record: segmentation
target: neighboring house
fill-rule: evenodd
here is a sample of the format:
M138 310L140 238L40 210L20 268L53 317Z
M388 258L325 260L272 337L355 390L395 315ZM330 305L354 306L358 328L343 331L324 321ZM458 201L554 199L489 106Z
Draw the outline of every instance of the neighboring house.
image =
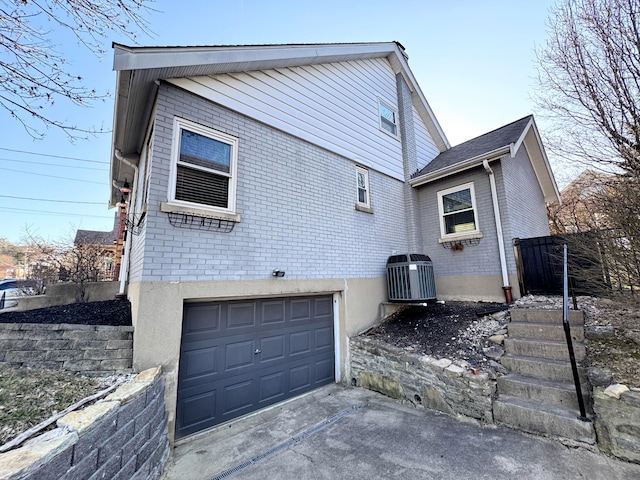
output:
M86 230L78 229L74 241L74 245L83 245L91 247L96 247L100 249L100 255L103 256L101 277L105 279L110 279L117 280L119 273L121 262L121 254L123 242L123 234L125 227L125 222L119 211L114 216L114 224L111 231L104 231Z
M608 227L604 221L602 203L607 185L614 177L610 175L590 170L585 170L562 190L560 195L562 201L548 205L551 233L556 234L586 232Z
M518 286L510 238L549 234L544 201L557 200L557 189L532 116L451 148L407 63L407 56L399 42L382 43L211 47L130 47L114 44L117 78L111 174L111 204L118 202L122 185L133 185L127 219L134 235L128 235L122 274L132 306L134 326L134 369L163 365L171 437L179 438L334 381L348 381L348 338L377 322L381 303L386 301L386 261L390 255L406 252L427 254L433 260L438 298L504 300L503 287Z

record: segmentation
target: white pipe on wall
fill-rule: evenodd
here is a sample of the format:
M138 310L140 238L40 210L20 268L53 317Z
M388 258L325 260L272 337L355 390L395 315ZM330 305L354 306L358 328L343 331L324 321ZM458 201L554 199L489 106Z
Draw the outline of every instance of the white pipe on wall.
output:
M128 278L129 264L129 259L132 241L131 236L131 232L127 232L127 239L125 245L125 251L122 259L120 273L120 278L119 295L125 295L126 283ZM131 167L134 171L134 176L131 186L132 190L129 196L130 200L134 198L135 191L138 179L138 166L131 162L122 155L121 151L116 149L115 152L115 157L120 161Z
M496 229L498 240L498 245L502 276L503 283L503 287L509 287L510 289L509 283L503 234L500 214L498 200L496 184L493 170L491 168L487 160L483 160L483 165L489 176L495 221Z

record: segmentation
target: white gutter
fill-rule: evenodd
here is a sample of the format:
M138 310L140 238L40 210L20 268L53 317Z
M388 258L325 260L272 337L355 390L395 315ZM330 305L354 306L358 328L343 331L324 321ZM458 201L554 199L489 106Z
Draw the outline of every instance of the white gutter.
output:
M499 208L496 184L493 170L491 168L488 161L484 160L482 164L489 176L491 192L494 214L498 245L503 285L503 289L505 293L505 298L509 304L511 300L511 287L509 283L507 267L503 233Z
M131 232L126 232L128 233L125 245L125 251L122 259L120 273L120 283L118 295L124 295L129 272L129 259L131 247ZM129 196L130 199L135 198L134 194L137 183L139 170L137 165L131 162L123 156L120 150L116 149L114 152L116 158L121 162L126 164L134 170L134 177L132 181L132 190Z

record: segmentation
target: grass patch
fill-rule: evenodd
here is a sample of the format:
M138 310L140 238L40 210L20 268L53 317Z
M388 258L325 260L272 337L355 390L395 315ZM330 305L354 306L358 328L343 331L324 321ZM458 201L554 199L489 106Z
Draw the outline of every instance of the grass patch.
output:
M56 370L50 370L15 368L0 364L0 444L6 443L24 431L34 426L74 403L96 392L100 385L100 381L96 379L85 378L75 373Z

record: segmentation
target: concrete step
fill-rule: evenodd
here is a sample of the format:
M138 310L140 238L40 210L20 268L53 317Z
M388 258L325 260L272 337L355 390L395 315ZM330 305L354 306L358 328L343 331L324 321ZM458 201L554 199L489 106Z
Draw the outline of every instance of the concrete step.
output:
M579 413L571 412L555 406L542 404L528 401L515 397L500 395L494 403L494 421L499 424L532 433L564 438L586 443L591 445L595 444L595 435L593 423L578 420Z
M497 379L498 392L499 396L504 395L541 403L545 405L553 405L570 411L574 411L579 415L580 409L575 387L573 383L556 382L528 377L523 376L516 374L510 374ZM583 388L583 397L586 409L590 410L590 393L588 388Z
M534 357L523 356L508 354L500 358L501 364L511 372L517 374L529 377L556 382L573 383L573 375L570 362L562 360L556 360ZM582 384L588 385L588 381L586 369L578 366L578 373Z
M512 322L507 325L509 336L513 338L526 338L546 340L565 340L565 334L563 324L558 324L560 325L545 323L521 322ZM573 342L580 342L584 341L584 327L581 325L570 325L570 331Z
M550 323L560 325L562 325L563 317L563 310L527 309L521 309L510 309L511 322L543 323ZM578 310L569 310L569 321L570 325L584 325L584 315L582 311Z
M537 357L555 360L564 360L569 361L569 355L567 346L565 341L538 340L511 338L505 338L504 343L505 352L514 355L532 357ZM585 345L578 343L573 343L576 362L581 362L585 359L586 353Z

